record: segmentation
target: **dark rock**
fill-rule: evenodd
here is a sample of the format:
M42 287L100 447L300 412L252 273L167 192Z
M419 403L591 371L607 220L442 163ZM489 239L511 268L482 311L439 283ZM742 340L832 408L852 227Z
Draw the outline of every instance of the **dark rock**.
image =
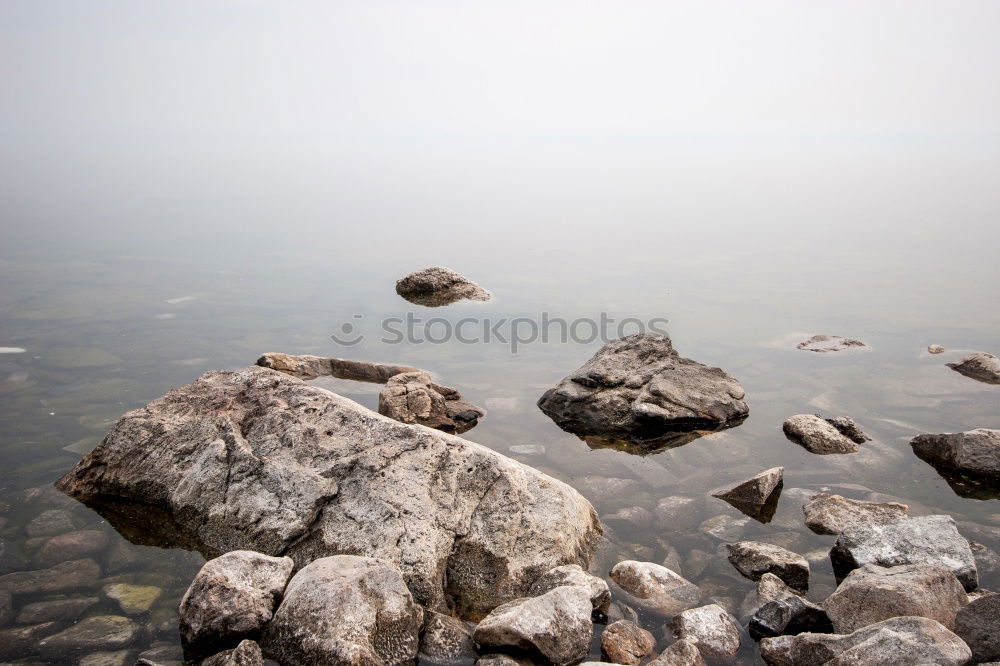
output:
M95 587L101 574L100 566L90 558L61 563L48 569L10 573L0 577L0 590L5 590L14 595L51 593Z
M540 576L530 588L528 596L539 596L557 587L571 585L583 588L588 592L595 616L606 615L609 610L611 596L608 584L601 578L584 571L576 564L557 567Z
M411 303L432 307L444 306L465 299L480 301L488 301L492 298L490 293L475 283L453 270L442 267L430 267L410 274L396 282L396 293Z
M801 591L807 590L810 570L808 562L804 557L779 546L761 542L745 541L728 544L728 559L739 572L751 580L759 580L763 574L768 573L775 575L791 587Z
M675 642L667 648L654 660L648 663L647 666L705 666L705 662L695 644L687 640L682 639Z
M626 620L620 620L608 625L601 634L601 648L602 656L612 663L630 666L637 666L643 658L651 652L655 646L655 639L651 633L631 622Z
M613 581L633 597L636 605L649 612L666 617L670 617L695 606L701 601L702 593L698 587L674 572L655 563L627 560L618 563L611 570L609 574Z
M0 659L19 659L35 652L39 640L57 631L60 625L55 621L1 630L0 631Z
M912 439L910 443L916 455L931 465L1000 480L1000 430L981 428L965 432L946 434L930 434L920 435Z
M15 612L13 606L11 593L5 590L0 590L0 628L5 627L15 615Z
M797 349L821 353L841 351L845 349L867 347L865 343L859 340L827 335L817 334L797 345Z
M137 666L183 666L185 662L185 657L183 649L179 646L175 644L161 644L154 645L140 653L137 660Z
M764 573L761 577L755 590L748 594L742 605L742 613L747 620L749 633L754 640L788 634L793 635L805 632L828 633L834 631L829 617L824 609L802 597L779 578L769 573Z
M669 622L668 627L677 638L689 641L695 645L703 656L720 658L734 656L740 649L740 635L739 628L728 613L716 603L707 606L686 610L680 613Z
M908 516L909 506L894 502L880 503L850 499L840 495L817 494L802 506L806 525L816 534L838 534L846 529L860 525L885 524Z
M129 650L118 650L116 651L100 651L91 653L81 658L78 663L78 666L131 666L137 662L132 656L133 653Z
M1000 594L986 594L972 601L966 606L958 611L955 621L955 633L971 648L974 662L982 662L1000 660Z
M800 414L787 418L783 424L783 431L787 437L813 453L822 455L854 453L860 449L859 444L869 440L852 420L846 417L827 419L815 414Z
M776 467L764 471L732 487L715 491L712 496L722 499L747 515L761 522L769 522L774 515L783 483L783 467Z
M443 666L453 666L472 663L477 655L472 635L472 628L461 620L431 611L425 611L424 622L420 638L419 663L424 664L428 663Z
M28 559L21 551L18 545L8 539L0 538L0 574L23 570L27 567Z
M463 400L461 394L455 389L434 383L428 374L421 371L397 374L389 379L379 395L379 413L404 423L416 423L444 431L461 433L472 428L478 423L478 419L485 415L485 411Z
M50 657L63 656L68 653L99 650L114 650L130 646L140 634L140 627L127 617L112 615L99 615L88 617L60 632L38 642L38 652L44 656Z
M98 603L99 599L95 597L79 597L48 600L25 604L20 610L15 621L20 624L31 624L56 621L62 623L80 618L86 610Z
M945 364L963 375L982 382L992 384L1000 384L1000 358L992 354L981 352L975 352L956 362Z
M96 556L107 547L109 540L107 533L101 530L77 530L49 538L32 556L31 563L36 568L47 568L66 561Z
M263 655L260 646L255 642L251 640L243 640L234 649L225 651L215 655L203 661L200 666L263 666L264 662Z

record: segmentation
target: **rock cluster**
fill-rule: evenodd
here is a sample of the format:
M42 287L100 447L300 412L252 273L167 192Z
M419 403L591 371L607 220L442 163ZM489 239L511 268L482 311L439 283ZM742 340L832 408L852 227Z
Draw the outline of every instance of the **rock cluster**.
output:
M411 303L432 307L444 306L462 300L489 301L492 297L489 292L457 272L445 267L431 267L411 273L396 282L396 293Z
M379 413L403 423L415 423L448 432L462 433L474 427L485 414L484 410L462 399L461 395L456 389L436 384L427 373L418 371L397 374L390 378L380 393L378 409Z
M823 455L853 453L859 450L859 445L869 440L853 420L847 417L827 419L815 414L800 414L787 418L783 424L783 431L787 437L813 453Z

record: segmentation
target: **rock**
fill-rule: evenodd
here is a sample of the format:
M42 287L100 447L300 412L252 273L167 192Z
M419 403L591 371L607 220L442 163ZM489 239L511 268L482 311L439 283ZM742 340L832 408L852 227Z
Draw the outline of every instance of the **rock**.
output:
M656 659L648 663L647 666L705 666L705 662L695 644L690 641L681 639L677 641L664 650Z
M63 509L51 509L45 511L28 523L26 527L26 531L29 537L54 536L75 530L80 527L80 521L68 511Z
M181 600L180 609L180 634L186 649L195 654L213 654L221 648L235 647L242 639L256 637L273 617L295 565L289 557L272 557L250 551L232 551L205 563L194 579Z
M643 609L661 616L670 617L695 606L701 601L702 593L698 587L672 571L655 563L627 560L618 563L611 570L609 575L620 587L634 597L637 604Z
M941 564L952 571L967 591L974 590L978 584L978 576L974 558L967 540L959 534L953 519L945 514L901 519L890 523L875 525L860 525L843 530L830 554L835 570L842 575L866 564L875 564L885 567L890 567L905 564Z
M578 434L631 441L653 441L676 432L736 425L748 415L744 391L738 382L721 370L679 356L666 336L651 334L634 334L606 344L587 363L544 394L538 402L539 408L565 430Z
M676 637L693 643L704 657L727 657L735 655L740 649L740 635L738 627L727 612L721 607L715 604L683 611L669 622L668 627Z
M60 632L38 642L38 652L44 656L51 657L62 656L73 652L120 649L130 646L140 633L140 627L127 617L113 615L100 615L88 617Z
M920 435L912 439L910 443L916 455L933 466L956 470L967 473L996 479L1000 479L1000 430L981 428L965 432L946 434L930 434Z
M423 664L428 663L443 666L454 666L471 663L476 660L477 655L471 629L461 620L431 611L425 611L424 622L420 637L419 663Z
M476 619L500 603L523 596L539 575L563 563L588 566L602 528L591 505L571 487L480 445L420 426L398 423L328 391L274 370L253 367L235 372L209 372L191 386L176 389L146 407L126 414L101 444L60 480L58 487L98 509L132 540L197 547L210 555L239 548L289 556L300 566L327 554L347 552L378 558L399 566L417 602L443 612L451 603L460 617ZM153 508L163 512L151 541Z
M655 646L655 640L652 634L634 623L627 620L620 620L608 625L601 634L601 648L602 656L612 663L633 666L637 666L643 658L651 652Z
M770 666L794 666L791 655L792 643L796 636L790 635L777 636L777 637L761 639L759 647L762 659Z
M0 628L6 626L14 616L15 612L13 606L12 597L11 593L5 590L0 590Z
M200 666L263 666L264 662L263 655L260 646L255 642L251 640L243 640L238 644L236 648L219 653L203 661Z
M579 565L574 564L557 567L545 573L536 580L528 592L528 596L539 596L557 587L568 585L579 586L588 592L595 615L606 615L609 611L611 596L608 584L601 578L584 571Z
M14 595L50 593L61 592L78 589L95 587L101 574L100 566L90 558L60 563L47 569L9 573L0 577L0 590L5 590Z
M745 541L727 544L729 561L744 576L755 581L759 580L764 573L772 573L791 587L801 591L807 590L810 570L808 562L805 558L782 547L762 542Z
M518 445L510 446L508 449L512 454L522 456L541 456L545 455L546 450L543 445L529 444L524 445Z
M415 423L448 432L463 432L472 428L478 423L478 419L485 415L485 411L463 400L461 394L455 389L434 383L428 374L421 371L397 374L389 379L379 395L379 413L403 423Z
M288 584L283 601L263 633L262 646L269 657L283 664L333 663L338 664L402 664L416 657L423 616L422 609L415 603L399 570L385 562L367 557L339 555L317 559L299 571Z
M644 532L649 529L653 522L653 516L651 512L640 506L634 506L621 509L614 513L606 515L602 517L602 523L617 532L633 533L640 532Z
M755 590L748 594L742 606L742 613L747 619L749 632L752 638L759 640L764 637L773 637L786 634L793 635L805 632L828 633L834 631L829 617L824 609L802 597L779 578L771 573L763 573Z
M627 620L636 624L639 624L639 618L637 613L634 609L627 605L619 602L611 603L610 609L607 614L607 622L610 623L620 620Z
M719 515L707 519L700 524L699 531L703 532L721 541L730 541L737 540L746 530L746 528L750 521L749 517L736 518L728 515Z
M256 362L259 366L279 371L301 379L313 379L323 376L330 376L342 379L375 383L385 383L392 377L402 373L421 372L418 368L370 361L277 353L264 353Z
M107 547L109 540L106 532L99 530L77 530L49 538L34 554L31 559L32 565L36 568L47 568L64 561L96 556Z
M16 620L17 624L31 624L49 622L67 622L81 617L85 611L100 601L97 597L81 597L47 600L27 604L21 607Z
M934 564L913 564L885 567L869 564L852 571L826 601L824 605L837 633L850 633L864 627L893 617L906 616L920 616L936 620L949 629L954 629L955 613L969 602L965 591L950 569Z
M838 495L824 494L817 494L802 506L806 525L816 534L838 534L846 529L861 525L884 524L907 517L909 508L906 504L891 502L881 503L849 499Z
M593 630L591 618L592 606L587 589L575 586L560 586L538 597L518 599L497 607L479 623L474 632L474 640L481 649L517 649L542 658L553 664L560 665L576 662L587 655Z
M813 453L823 455L853 453L859 450L859 445L869 439L864 435L853 421L845 417L837 419L826 419L816 414L800 414L787 418L783 424L783 431L787 437Z
M128 650L119 650L117 651L100 651L89 654L79 660L78 666L130 666L135 663L134 659L130 659L132 653Z
M723 500L748 515L762 522L769 522L774 513L783 483L783 467L775 467L763 471L754 476L731 487L712 492L712 496Z
M28 561L21 551L18 545L6 539L0 538L0 574L16 571L23 571L28 565Z
M970 647L975 663L1000 660L1000 594L986 594L972 601L966 606L958 610L955 620L955 633Z
M673 496L668 496L659 499L653 512L654 522L657 529L667 531L687 532L698 524L700 512L696 510L699 500L693 497Z
M116 583L105 586L103 590L106 596L117 602L122 611L128 615L139 615L148 611L164 591L159 587L144 585L136 585L124 583Z
M180 646L173 643L167 644L155 644L139 654L136 662L137 666L184 666L185 660L185 655L183 650Z
M945 348L938 344L932 344L927 347L927 352L931 354L939 354L944 352Z
M27 626L0 630L0 659L16 659L32 653L35 649L39 640L53 633L58 630L59 624L55 622L47 622Z
M851 348L868 347L865 343L859 340L827 335L817 334L797 345L797 349L820 353L824 353L840 351Z
M802 633L787 640L789 662L797 666L818 666L822 664L830 666L882 666L886 664L934 664L938 666L961 666L969 660L972 653L960 638L936 621L921 617L896 617L864 628L847 635ZM762 651L772 649L764 643L780 639L766 639L761 642Z
M479 301L489 301L492 297L490 293L471 280L450 269L442 267L431 267L410 274L396 282L396 293L411 303L432 307L444 306L465 299Z
M988 547L977 542L970 541L970 545L979 575L990 575L1000 573L1000 554Z
M982 382L992 384L1000 384L1000 358L992 354L981 352L975 352L957 362L947 363L947 366L964 375Z

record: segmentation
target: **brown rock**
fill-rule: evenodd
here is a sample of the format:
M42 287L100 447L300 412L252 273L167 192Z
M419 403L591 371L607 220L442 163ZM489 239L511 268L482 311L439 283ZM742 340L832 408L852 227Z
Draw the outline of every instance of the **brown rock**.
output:
M651 633L626 620L619 620L607 626L601 635L601 645L602 655L612 663L634 666L638 665L643 658L650 653L655 645L655 640Z

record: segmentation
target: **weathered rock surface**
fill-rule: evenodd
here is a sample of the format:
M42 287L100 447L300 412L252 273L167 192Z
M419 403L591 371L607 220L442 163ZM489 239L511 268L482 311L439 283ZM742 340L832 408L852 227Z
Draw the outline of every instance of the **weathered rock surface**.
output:
M802 506L806 525L816 534L838 534L846 529L862 525L885 524L908 516L909 506L895 502L880 503L850 499L842 496L822 493L814 496Z
M703 596L700 589L695 585L669 569L654 563L627 560L618 563L611 570L609 574L613 581L634 598L636 604L647 611L666 617L673 616L698 604Z
M342 379L375 383L385 383L392 377L403 373L422 372L415 367L359 360L321 357L309 355L294 355L272 352L263 354L257 361L257 365L282 372L303 379L312 379L323 376L330 376Z
M97 555L107 547L109 541L107 533L101 530L78 530L51 537L34 553L31 559L32 566L39 569L48 568L64 561L93 557Z
M461 433L472 428L478 423L478 419L485 415L485 411L462 399L461 395L456 389L436 384L427 373L420 371L397 374L389 379L379 395L379 413L404 423L416 423L444 431Z
M601 578L584 571L579 565L574 564L557 567L543 574L534 582L527 595L532 597L539 596L557 587L568 585L582 587L588 592L595 615L606 615L609 610L611 596L608 584Z
M947 366L964 375L982 382L992 384L1000 384L1000 358L992 354L981 352L975 352L957 362L947 363Z
M73 652L117 649L129 646L140 634L140 626L124 616L100 615L86 618L62 631L39 641L37 647L40 654L49 657L62 656Z
M770 666L794 666L791 655L792 643L796 636L792 635L783 635L775 637L766 637L760 640L759 648L762 659Z
M830 554L835 570L842 574L866 564L875 564L885 567L890 567L905 564L940 564L952 571L968 592L978 587L978 576L974 558L967 540L959 534L953 519L945 514L901 519L894 522L877 525L861 525L849 528L842 532Z
M749 414L744 391L738 382L723 371L679 356L666 336L651 334L634 334L606 344L585 364L554 387L545 392L538 402L539 408L565 430L578 434L633 441L654 441L673 432L737 424Z
M432 307L447 305L465 299L483 301L491 300L491 294L480 286L457 272L445 267L431 267L409 274L396 282L396 293L411 303Z
M66 509L50 509L43 512L29 522L25 529L29 537L54 536L78 529L81 521Z
M588 653L593 629L591 617L592 606L587 589L575 586L561 586L537 597L517 599L497 607L479 623L474 632L474 639L481 650L498 649L513 649L523 651L557 665L567 664L580 660Z
M748 594L741 607L741 613L748 623L748 629L752 638L759 640L763 637L772 637L786 634L793 635L805 632L828 633L833 631L832 623L824 609L802 597L779 578L771 573L763 573L755 590Z
M850 633L864 627L893 617L906 616L918 616L933 619L950 629L954 629L955 615L968 601L965 591L951 570L936 564L914 564L885 567L869 564L852 571L824 603L836 633Z
M775 467L762 472L729 488L718 490L712 493L713 496L722 499L749 516L763 522L769 522L774 514L783 483L783 467Z
M203 661L200 666L263 666L264 663L263 656L260 646L254 641L250 640L243 640L234 649L221 652Z
M367 557L340 555L317 559L299 571L288 584L284 598L264 632L261 643L268 656L285 665L329 664L400 664L410 661L417 655L423 612L413 599L399 571L387 563Z
M1000 594L993 593L982 596L972 601L966 606L958 611L955 621L955 632L972 650L973 659L977 662L983 662L1000 660Z
M767 543L750 541L727 544L729 562L745 577L757 581L766 573L775 575L791 587L801 591L808 589L809 573L809 563L805 558L782 547Z
M0 577L0 590L5 590L14 595L59 592L92 587L96 586L101 572L100 566L90 558L60 563L47 569L15 572Z
M841 351L845 349L867 347L865 343L859 340L821 334L817 334L797 345L797 349L821 353Z
M655 640L652 634L646 630L627 620L620 620L607 625L600 636L602 656L612 663L630 666L637 666L644 657L649 654L655 646Z
M424 622L420 637L419 662L445 666L453 666L472 663L477 655L470 626L458 619L431 611L425 611Z
M944 353L945 349L942 345L936 344L932 344L927 347L927 352L931 354L939 354Z
M656 659L650 662L647 666L705 666L705 662L695 644L690 641L681 639L677 641L664 650Z
M912 439L910 443L916 455L931 465L996 479L1000 479L1000 430L981 428L965 432L946 434L930 434L920 435Z
M970 660L971 651L960 638L936 621L921 617L897 617L864 628L847 635L806 633L793 636L761 640L761 654L771 655L772 661L765 656L769 663L787 663L796 666L883 666L887 664L934 664L938 666L960 666Z
M852 420L846 417L827 419L815 414L800 414L787 418L783 424L783 431L787 437L813 453L823 455L852 453L859 450L859 445L869 439Z
M256 637L273 617L294 567L293 561L287 557L273 557L250 551L239 550L227 553L205 563L188 588L180 604L180 633L186 648L194 653L211 654L225 648L235 646L243 639Z
M668 627L676 637L693 643L705 657L726 657L734 655L739 651L740 643L739 629L728 613L720 605L713 604L683 611L669 622Z
M170 521L156 527L159 535L169 532L173 543L197 547L210 555L238 548L291 557L300 565L332 553L357 553L398 565L417 601L442 612L451 605L462 617L477 619L500 603L524 595L537 577L555 566L574 563L588 566L601 529L592 506L569 486L472 442L419 426L398 423L328 391L279 372L253 366L237 372L209 372L190 386L176 389L146 407L126 414L101 444L58 482L61 489L101 510L123 532L140 539L148 533L152 507L161 510Z

